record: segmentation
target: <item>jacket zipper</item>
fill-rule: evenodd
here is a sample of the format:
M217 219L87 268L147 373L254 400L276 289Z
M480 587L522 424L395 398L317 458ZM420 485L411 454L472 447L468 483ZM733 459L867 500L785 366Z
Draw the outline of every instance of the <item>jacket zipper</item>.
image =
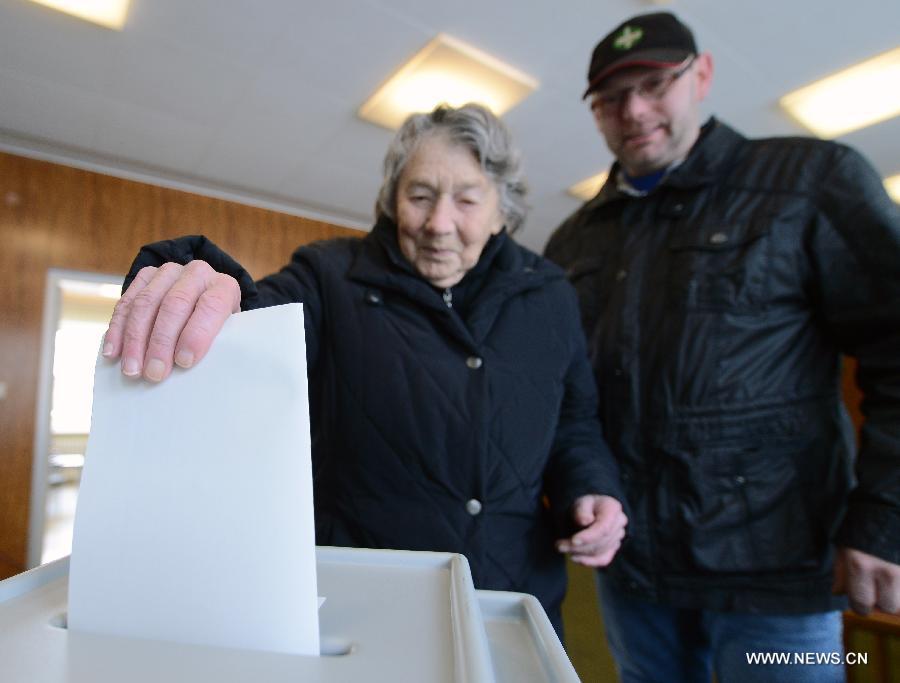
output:
M442 297L444 302L448 308L452 308L452 292L450 288L446 288L442 293Z

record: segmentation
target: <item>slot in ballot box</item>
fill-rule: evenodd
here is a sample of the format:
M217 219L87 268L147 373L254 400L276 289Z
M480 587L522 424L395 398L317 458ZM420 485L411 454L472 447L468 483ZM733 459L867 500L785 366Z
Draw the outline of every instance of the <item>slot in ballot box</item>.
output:
M502 683L575 682L579 680L538 600L526 594L474 590L466 558L456 554L319 547L316 551L319 594L326 599L319 612L322 655L313 657L212 647L67 631L68 557L0 582L0 681L7 683L144 683L201 681L271 683L401 682L430 683Z

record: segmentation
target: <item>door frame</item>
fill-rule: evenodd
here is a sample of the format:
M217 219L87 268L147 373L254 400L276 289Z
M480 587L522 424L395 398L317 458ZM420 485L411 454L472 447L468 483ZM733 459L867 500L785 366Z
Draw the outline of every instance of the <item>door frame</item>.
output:
M122 275L49 268L45 277L44 300L40 345L40 355L34 431L27 557L27 568L40 566L43 547L49 453L51 438L51 425L50 416L52 404L53 368L55 349L55 335L59 325L62 301L62 282L68 280L104 284L124 281Z

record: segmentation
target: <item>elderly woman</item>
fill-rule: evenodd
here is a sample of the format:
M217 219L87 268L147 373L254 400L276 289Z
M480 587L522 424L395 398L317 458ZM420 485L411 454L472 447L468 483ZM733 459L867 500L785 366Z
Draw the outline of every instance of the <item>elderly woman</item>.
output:
M304 303L309 376L317 543L330 545L458 552L468 557L476 587L527 592L538 596L558 630L566 580L562 552L591 567L609 564L623 537L625 524L616 465L603 440L596 416L594 379L586 355L575 296L562 271L510 239L525 217L524 188L517 156L504 125L484 108L470 105L409 117L391 144L384 163L384 182L377 201L377 223L365 239L341 239L300 247L281 271L255 283L243 268L203 237L188 237L144 246L135 262L105 339L104 356L121 357L124 374L162 381L176 364L186 368L198 363L231 312L293 302Z

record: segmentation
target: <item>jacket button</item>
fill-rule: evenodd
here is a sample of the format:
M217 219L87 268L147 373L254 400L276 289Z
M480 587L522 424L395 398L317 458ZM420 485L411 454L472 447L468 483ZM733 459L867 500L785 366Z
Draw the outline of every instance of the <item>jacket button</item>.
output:
M482 510L482 503L478 500L473 498L467 501L465 505L466 511L472 516L477 516Z
M613 373L615 377L622 377L624 373L623 369L619 367L615 367L617 368L614 368Z
M382 300L379 293L375 291L370 290L365 293L365 299L367 303L374 305L380 304Z
M615 278L616 276L616 280L620 282L626 279L627 275L627 271L623 269L617 272Z
M475 356L471 356L466 359L466 365L471 369L478 369L482 367L483 363L482 358Z
M709 241L712 244L720 245L725 243L729 240L728 235L722 232L716 232L710 236Z
M734 477L734 483L739 486L743 486L746 482L746 478L740 475L738 475Z

